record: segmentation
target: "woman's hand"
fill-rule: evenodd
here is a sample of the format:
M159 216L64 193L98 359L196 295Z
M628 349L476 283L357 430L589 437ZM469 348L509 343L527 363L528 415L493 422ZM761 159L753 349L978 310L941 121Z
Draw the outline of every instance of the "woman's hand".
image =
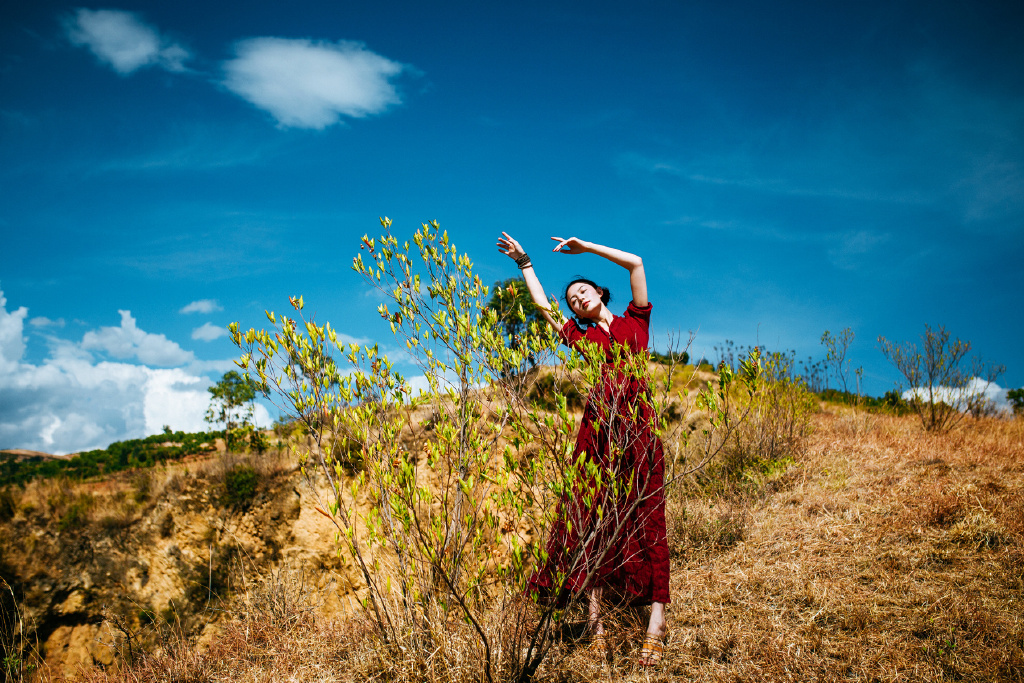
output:
M591 244L575 237L566 238L556 237L551 237L552 241L553 239L559 242L553 250L555 252L570 254L575 254L586 253L590 251Z
M498 239L497 245L500 252L505 254L514 260L521 258L525 253L520 244L506 232L502 232L502 237Z

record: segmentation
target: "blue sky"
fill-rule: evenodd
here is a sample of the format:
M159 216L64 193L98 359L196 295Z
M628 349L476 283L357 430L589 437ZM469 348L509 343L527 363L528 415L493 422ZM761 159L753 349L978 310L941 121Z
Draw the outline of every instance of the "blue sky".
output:
M4 4L0 14L0 446L70 452L171 427L201 429L209 383L230 367L236 350L221 332L230 321L263 326L263 310L286 311L288 295L304 294L308 309L352 337L386 342L390 334L350 264L361 237L389 215L399 236L436 218L490 282L516 274L515 266L493 248L499 231L508 230L527 247L548 290L557 292L578 272L611 286L618 309L629 303L625 276L597 258L546 254L549 235L574 235L640 253L649 273L656 347L674 330L697 330L697 356L727 339L821 358L821 331L853 328L852 362L865 368L865 390L877 396L898 378L877 349L876 338L916 339L928 322L972 341L978 354L1007 366L1002 386L1023 386L1019 272L1024 240L1024 7L1014 3L886 2L846 3L410 3L130 3L90 6L44 2Z

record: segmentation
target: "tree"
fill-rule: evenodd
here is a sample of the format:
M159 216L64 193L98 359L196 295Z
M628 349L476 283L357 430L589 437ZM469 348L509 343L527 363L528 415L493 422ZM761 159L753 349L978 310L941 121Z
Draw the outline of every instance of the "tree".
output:
M821 344L825 346L827 351L826 361L829 365L833 375L841 381L844 393L848 393L847 376L849 372L849 362L846 358L849 347L854 337L852 329L847 327L834 337L828 329L821 336Z
M1011 402L1012 408L1016 415L1024 414L1024 388L1008 389L1007 396L1008 400Z
M220 381L208 389L211 396L210 404L205 415L205 420L211 424L223 424L226 431L230 432L241 426L252 425L254 416L254 402L256 395L256 388L253 382L247 377L232 369L224 374Z
M979 357L968 360L972 343L956 338L950 340L950 334L941 324L936 331L926 324L924 333L921 337L921 348L910 342L898 344L879 335L878 342L882 352L909 384L912 393L909 404L918 415L925 429L931 431L949 430L956 426L978 401L984 400L984 389L1006 370L1004 366L986 363ZM979 389L980 383L986 386Z
M525 282L520 276L495 283L491 290L491 296L486 307L495 311L513 348L519 349L524 341L524 333L532 323L544 324L545 320L531 298ZM527 353L527 360L531 368L536 366L536 353Z

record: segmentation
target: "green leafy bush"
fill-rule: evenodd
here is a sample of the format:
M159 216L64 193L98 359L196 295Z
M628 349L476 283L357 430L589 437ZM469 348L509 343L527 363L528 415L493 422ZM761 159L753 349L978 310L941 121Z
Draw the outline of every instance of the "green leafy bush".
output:
M249 506L256 494L260 479L259 473L250 465L240 464L225 471L223 487L224 491L222 501L227 507L244 508Z

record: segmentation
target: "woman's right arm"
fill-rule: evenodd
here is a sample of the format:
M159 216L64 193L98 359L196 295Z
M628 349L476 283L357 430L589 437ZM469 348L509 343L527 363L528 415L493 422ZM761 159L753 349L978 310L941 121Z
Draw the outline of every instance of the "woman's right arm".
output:
M528 263L521 268L522 274L533 302L547 321L556 331L560 331L567 321L560 311L553 311L532 265ZM517 241L504 231L497 243L499 250L514 260L518 261L527 255Z

